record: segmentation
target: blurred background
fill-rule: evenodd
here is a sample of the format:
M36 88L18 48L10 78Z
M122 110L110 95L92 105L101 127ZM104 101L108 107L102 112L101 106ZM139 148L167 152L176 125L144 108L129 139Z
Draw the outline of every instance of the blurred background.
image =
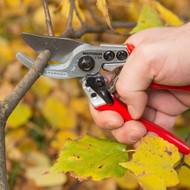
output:
M41 175L52 166L64 144L67 138L75 139L86 134L100 138L104 137L113 138L109 131L103 130L94 124L89 111L87 99L76 79L63 80L53 79L41 76L32 87L11 115L7 123L6 132L6 136L7 166L9 178L9 185L12 190L89 190L109 190L140 189L134 179L128 174L121 179L110 178L94 182L90 180L80 183L68 174ZM21 36L22 32L26 32L47 35L45 19L42 1L36 0L0 0L0 100L3 100L13 89L25 74L27 70L15 57L16 53L20 51L34 58L37 56L32 49L22 40ZM141 4L134 0L107 0L111 20L124 21L137 21ZM68 16L69 5L68 0L48 0L55 36L58 36L65 28ZM190 20L190 0L160 0L162 4L180 17L185 23ZM85 34L80 40L95 45L102 43L123 43L127 37L125 36L104 33L100 34ZM190 131L190 112L187 112L177 118L176 126L172 132L184 140ZM184 167L179 170L180 185L172 189L190 189L190 170ZM81 0L76 2L82 17L88 24L94 25L96 24L91 17L83 1ZM76 29L80 27L80 23L75 14L73 21L73 27ZM91 0L92 6L96 12L96 0ZM118 29L117 32L128 32L128 29ZM190 156L185 158L190 164Z

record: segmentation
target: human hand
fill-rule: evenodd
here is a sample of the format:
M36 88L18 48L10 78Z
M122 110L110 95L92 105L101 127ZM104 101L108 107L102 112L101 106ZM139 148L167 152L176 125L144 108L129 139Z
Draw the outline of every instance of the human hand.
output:
M134 44L136 48L128 59L120 74L120 77L116 85L117 92L128 106L129 112L134 119L138 119L142 116L147 119L167 129L172 128L176 120L176 116L185 111L190 105L190 92L175 91L148 89L149 85L153 82L164 85L179 86L190 85L190 77L189 73L190 65L190 56L189 52L190 40L189 41L190 28L189 23L181 27L155 28L148 29L135 34L128 39L127 43ZM118 113L111 111L105 111L99 112L91 107L92 116L97 124L102 127L107 129L111 129L112 133L119 142L128 144L132 144L138 141L142 136L146 135L147 132L143 124L135 121L124 122L122 117Z

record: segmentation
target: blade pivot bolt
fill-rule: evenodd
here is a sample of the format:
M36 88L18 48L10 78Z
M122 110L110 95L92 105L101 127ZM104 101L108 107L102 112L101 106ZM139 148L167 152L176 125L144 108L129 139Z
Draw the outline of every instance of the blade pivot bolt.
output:
M84 56L80 58L78 62L78 65L81 70L85 71L89 71L93 69L95 65L95 63L94 59L90 56Z

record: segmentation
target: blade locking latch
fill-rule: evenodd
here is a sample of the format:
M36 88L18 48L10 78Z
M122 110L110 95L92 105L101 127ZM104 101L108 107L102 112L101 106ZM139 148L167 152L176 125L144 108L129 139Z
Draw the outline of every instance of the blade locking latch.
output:
M104 78L104 77L99 74L95 74L97 75L87 75L86 78L86 83L87 83L86 85L92 88L97 94L94 93L90 95L93 96L94 96L94 97L98 95L109 105L112 105L114 103L113 99L111 95L107 89L106 84Z

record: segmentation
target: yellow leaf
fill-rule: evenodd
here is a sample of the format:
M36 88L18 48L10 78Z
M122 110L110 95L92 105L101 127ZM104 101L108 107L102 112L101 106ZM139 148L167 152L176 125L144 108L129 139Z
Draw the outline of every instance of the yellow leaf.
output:
M91 115L89 109L88 102L87 98L73 98L71 101L71 108L79 114L84 117L88 119L91 119Z
M96 4L98 8L102 13L106 20L106 21L110 28L112 28L110 19L108 10L106 0L97 0L97 4Z
M19 0L6 0L6 5L11 8L19 8L17 7L21 6L21 1Z
M34 84L31 89L34 94L42 98L47 95L50 91L53 83L52 84L52 80L46 77L41 77L41 78L37 80Z
M32 115L32 111L30 107L27 105L23 103L19 103L19 104L12 113L8 119L7 124L11 126L11 127L15 127L15 128L20 126L26 123Z
M141 189L150 190L166 190L166 186L164 180L158 176L156 175L148 174L150 173L146 172L142 175L140 175L136 177L136 178L141 186L143 188Z
M75 127L76 123L76 116L74 112L67 107L59 100L52 97L49 97L45 102L44 107L43 105L42 113L44 116L49 122L52 126L60 128L67 128Z
M117 182L120 188L123 189L137 189L138 187L138 183L136 181L135 177L127 171L125 175L126 176L122 176L124 177L118 179Z
M131 170L134 174L136 176L140 179L142 184L143 179L145 179L145 184L148 179L148 175L150 178L150 182L152 177L154 180L159 179L155 183L159 184L160 183L160 179L164 181L166 187L177 185L179 181L178 178L177 174L173 167L173 166L180 158L178 150L174 145L166 141L159 137L145 137L142 142L136 150L137 151L133 154L133 158L130 162L121 164L122 166ZM157 176L158 177L153 177L153 176Z
M45 174L43 173L47 172L50 167L46 166L37 166L35 167L30 167L26 169L26 176L31 179L34 180L35 184L39 186L40 187L51 187L63 185L67 180L66 177L66 175L62 173L56 174Z
M28 160L27 161L35 164L35 166L31 167L26 167L26 174L27 178L32 179L36 184L37 185L41 187L49 187L63 185L67 180L66 175L64 174L43 174L48 171L50 167L50 161L48 157L44 154L40 153L41 152L30 151L28 155L27 156Z
M13 53L11 47L10 49L10 45L9 41L2 37L0 37L0 49L1 49L0 53L1 61L3 62L7 62L12 60L13 58Z
M155 2L156 8L158 11L160 18L163 19L168 26L179 26L183 24L184 24L178 17L177 15L176 15L171 11L162 6L159 2Z
M59 150L61 150L62 149L64 145L67 140L68 139L72 139L72 140L77 138L77 136L73 131L67 130L63 130L65 131L61 131L57 133L55 137L51 142L51 146L56 149Z

